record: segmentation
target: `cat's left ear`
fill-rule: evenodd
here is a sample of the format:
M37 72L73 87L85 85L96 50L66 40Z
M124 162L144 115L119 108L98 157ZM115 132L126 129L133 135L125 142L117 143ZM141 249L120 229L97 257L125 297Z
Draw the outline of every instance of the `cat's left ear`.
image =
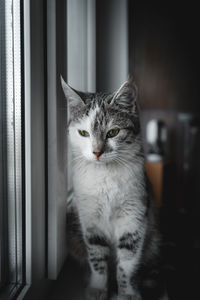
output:
M134 82L130 81L126 81L126 82L122 84L122 85L114 94L114 96L110 104L113 105L117 105L123 109L130 111L132 113L136 113L137 111L137 107L136 102L138 91L137 87Z
M80 107L79 108L85 105L83 101L80 96L76 93L74 89L73 89L66 83L62 77L63 76L60 76L62 88L69 105L71 111L72 110L76 107Z

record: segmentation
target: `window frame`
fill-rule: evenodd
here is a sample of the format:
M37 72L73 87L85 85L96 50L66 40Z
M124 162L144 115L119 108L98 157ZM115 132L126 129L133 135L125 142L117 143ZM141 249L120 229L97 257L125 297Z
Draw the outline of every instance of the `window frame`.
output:
M5 109L5 105L3 101L0 101L0 144L2 145L0 148L0 161L2 162L0 165L0 182L1 186L0 193L0 199L2 199L0 202L0 287L2 288L5 283L5 277L3 278L6 269L5 264L5 259L4 259L6 251L5 250L7 242L3 243L6 239L6 228L5 224L7 223L5 214L3 212L6 210L5 205L6 204L4 200L5 198L6 185L5 184L5 169L6 171L5 165L6 159L5 154L6 156L5 145L5 124L4 119ZM5 78L5 41L4 43L5 37L4 33L5 31L5 14L2 12L5 11L5 4L3 1L0 8L1 20L0 27L1 37L0 58L1 56L0 65L1 74L0 87L0 96L2 100L5 95L5 81L2 79Z
M22 136L23 112L23 98L22 93L23 87L21 74L23 69L22 58L23 56L21 44L22 20L21 16L22 10L22 2L19 0L10 0L1 3L1 16L3 15L1 23L1 83L1 100L0 109L1 119L0 130L1 148L0 152L1 158L0 181L2 185L1 194L1 274L1 285L0 296L9 299L16 296L24 286L25 277L24 266L25 249L24 244L24 199L23 186L24 182L23 169L23 140Z
M66 123L63 111L67 113L66 104L60 83L60 73L65 80L75 88L85 91L95 92L98 78L96 76L97 72L96 65L97 58L96 39L96 18L97 12L96 1L87 0L83 3L77 0L22 0L22 28L21 33L23 37L22 49L23 59L23 92L24 104L23 108L24 116L23 122L24 146L24 159L23 163L24 171L22 175L24 181L23 194L25 198L23 208L25 213L24 224L24 242L25 254L24 287L17 299L22 299L31 285L43 279L56 279L60 271L67 254L65 240L66 236L65 227L65 210L68 201L72 196L71 186L67 189L67 179L72 175L62 168L62 161L59 157L63 155L62 150L62 135L65 131L67 137L67 128L60 134L59 129ZM78 48L83 52L73 52L72 43L78 43ZM59 18L62 13L62 19L67 21L64 31ZM73 17L70 12L70 5L75 15L79 13L79 17ZM63 182L59 182L59 175L63 175ZM76 62L77 67L72 66Z

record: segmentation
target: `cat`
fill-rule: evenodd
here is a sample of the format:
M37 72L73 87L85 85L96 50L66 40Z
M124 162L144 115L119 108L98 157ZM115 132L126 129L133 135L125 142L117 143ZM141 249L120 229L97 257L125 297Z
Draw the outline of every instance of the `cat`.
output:
M145 172L144 157L140 129L139 113L137 102L137 87L133 82L127 81L115 92L110 94L100 93L84 93L73 89L61 78L62 87L69 107L70 117L68 131L73 157L73 179L74 197L69 206L67 225L69 245L71 252L78 260L87 262L89 271L89 278L86 296L86 300L103 300L110 299L111 295L110 288L113 276L117 287L113 288L117 291L117 300L143 300L141 287L147 277L148 271L152 270L159 255L160 236L156 226L155 212L152 195Z

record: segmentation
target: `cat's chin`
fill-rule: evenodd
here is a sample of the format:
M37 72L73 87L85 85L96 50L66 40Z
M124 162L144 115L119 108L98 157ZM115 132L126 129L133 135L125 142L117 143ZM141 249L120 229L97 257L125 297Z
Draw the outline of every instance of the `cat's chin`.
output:
M114 162L114 160L113 159L105 158L107 159L103 158L99 158L101 159L95 159L91 161L97 165L107 165L115 163Z
M108 159L102 158L96 159L94 158L90 159L92 158L86 158L85 161L96 165L100 165L107 164L112 162L113 161Z
M106 162L104 160L100 159L94 159L92 160L91 161L91 162L97 164L98 165L103 164Z

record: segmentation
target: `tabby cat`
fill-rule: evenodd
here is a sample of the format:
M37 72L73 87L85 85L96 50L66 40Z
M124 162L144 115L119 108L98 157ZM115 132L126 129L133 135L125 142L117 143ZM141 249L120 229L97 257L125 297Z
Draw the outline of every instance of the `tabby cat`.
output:
M159 252L159 236L156 226L153 202L145 172L143 148L141 140L139 116L136 100L137 96L137 89L134 83L127 81L121 86L117 92L111 94L99 93L85 93L74 90L61 79L62 87L68 103L70 113L69 130L69 135L73 157L73 180L74 196L68 212L68 231L69 247L73 256L80 260L88 262L90 273L86 295L87 300L96 299L100 300L111 299L112 287L118 296L118 300L143 299L142 288L149 272L153 269Z

